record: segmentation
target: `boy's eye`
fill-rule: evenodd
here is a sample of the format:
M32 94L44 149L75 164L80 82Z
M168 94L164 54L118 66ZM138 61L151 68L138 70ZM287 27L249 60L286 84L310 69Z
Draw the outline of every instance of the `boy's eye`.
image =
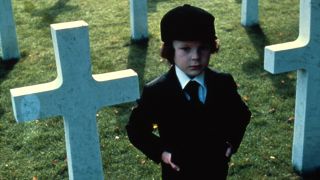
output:
M181 47L183 48L179 48L185 51L188 51L192 48L188 47Z
M209 46L203 46L199 47L200 52L201 51L208 50L210 49Z

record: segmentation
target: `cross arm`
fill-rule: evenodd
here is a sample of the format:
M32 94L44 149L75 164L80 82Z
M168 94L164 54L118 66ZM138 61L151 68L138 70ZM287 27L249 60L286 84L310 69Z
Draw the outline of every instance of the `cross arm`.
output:
M139 87L138 76L136 72L130 69L126 69L128 70L125 70L113 72L93 75L93 78L96 82L96 88L99 88L94 92L96 92L98 97L100 97L101 98L97 98L98 107L106 106L107 105L113 105L127 102L134 101L139 98ZM109 83L104 83L104 82L108 82Z
M14 114L16 121L21 122L34 120L42 118L49 117L61 114L59 108L55 102L55 96L56 90L62 85L58 79L57 80L47 83L36 85L19 88L12 89L10 90L12 103Z
M292 71L305 68L305 66L303 62L302 63L303 58L302 57L304 50L308 43L304 40L302 38L298 39L295 41L279 44L268 46L265 47L264 58L265 58L264 63L264 69L274 74Z

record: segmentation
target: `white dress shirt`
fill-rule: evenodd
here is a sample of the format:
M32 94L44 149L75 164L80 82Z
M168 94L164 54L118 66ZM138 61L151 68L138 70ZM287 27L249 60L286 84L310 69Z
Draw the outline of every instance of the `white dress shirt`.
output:
M202 103L204 103L206 98L207 92L207 88L204 82L204 72L197 76L192 79L187 76L179 67L175 66L175 69L177 77L181 85L181 86L183 90L188 83L188 82L192 80L198 82L200 86L198 91L199 99ZM189 101L190 100L190 96L186 93L185 94Z

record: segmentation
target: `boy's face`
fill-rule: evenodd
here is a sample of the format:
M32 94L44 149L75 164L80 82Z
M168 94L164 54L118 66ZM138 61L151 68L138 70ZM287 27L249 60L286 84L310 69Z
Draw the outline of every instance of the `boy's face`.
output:
M174 58L175 65L179 67L185 74L192 78L202 73L204 69L208 66L211 54L210 48L209 45L203 43L199 41L182 41L174 40L173 43L173 47L175 51Z

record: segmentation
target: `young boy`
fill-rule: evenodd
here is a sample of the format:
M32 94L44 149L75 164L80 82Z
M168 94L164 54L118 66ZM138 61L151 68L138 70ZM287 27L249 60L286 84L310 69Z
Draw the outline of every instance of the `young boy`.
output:
M226 179L228 171L228 163L232 154L236 152L241 142L250 119L251 113L237 92L237 86L230 74L222 73L213 70L208 67L210 56L218 50L218 45L214 25L214 18L208 11L189 5L184 5L175 8L166 13L161 21L161 37L163 44L161 56L167 59L172 66L168 72L149 83L145 85L141 97L137 102L137 106L133 110L126 128L131 143L140 150L148 157L157 163L161 163L162 171L162 179L178 180L183 179L210 179L221 180ZM154 124L158 127L159 135L154 134Z

